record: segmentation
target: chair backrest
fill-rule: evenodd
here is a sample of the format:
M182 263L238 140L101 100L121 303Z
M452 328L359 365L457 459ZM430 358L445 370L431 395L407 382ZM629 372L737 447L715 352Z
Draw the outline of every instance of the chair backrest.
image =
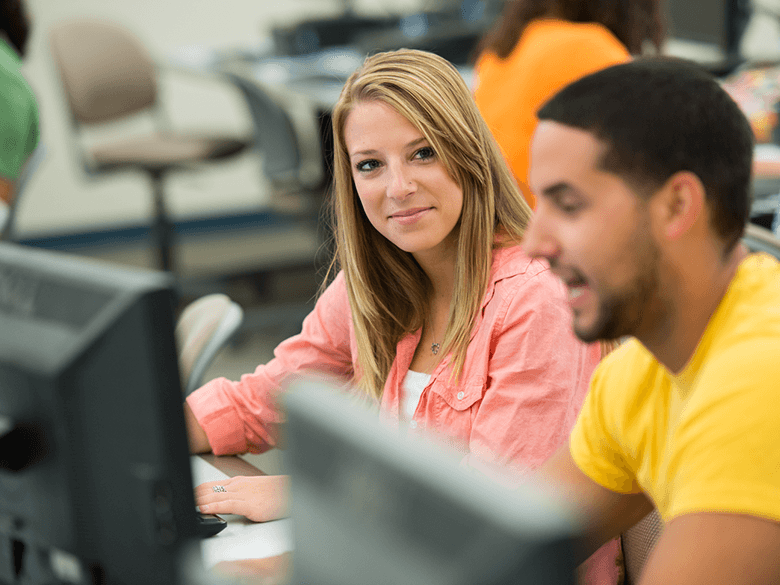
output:
M240 74L228 73L228 77L243 94L249 109L256 130L255 138L263 156L263 169L271 180L296 180L301 157L297 138L292 123L284 109L261 87L255 82Z
M748 223L744 234L742 240L749 249L754 252L761 251L768 253L780 259L780 239L770 230L758 225L752 223Z
M643 568L663 530L663 523L657 509L653 511L622 535L622 544L625 566L625 585L633 585L638 583Z
M240 327L243 320L243 309L225 294L213 293L200 298L187 305L178 319L175 331L179 354L180 373L184 392L187 395L200 386L204 373L220 350Z
M224 74L242 93L248 106L255 130L255 142L262 155L264 173L274 186L296 190L314 189L320 186L324 176L324 170L318 122L313 108L304 103L297 103L295 94L276 95L271 88L265 86L245 71L227 69Z
M78 19L55 25L50 32L50 45L54 60L58 68L69 106L75 120L80 123L97 123L114 120L154 105L157 93L155 68L152 59L138 40L124 28L113 23L92 19Z

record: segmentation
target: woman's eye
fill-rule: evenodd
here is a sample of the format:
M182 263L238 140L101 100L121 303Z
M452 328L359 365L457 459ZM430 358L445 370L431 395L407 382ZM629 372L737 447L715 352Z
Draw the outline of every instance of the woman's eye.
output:
M436 154L432 147L427 146L418 150L415 154L415 158L425 160L436 157Z
M379 167L380 163L374 159L370 159L358 162L355 166L358 172L369 172Z

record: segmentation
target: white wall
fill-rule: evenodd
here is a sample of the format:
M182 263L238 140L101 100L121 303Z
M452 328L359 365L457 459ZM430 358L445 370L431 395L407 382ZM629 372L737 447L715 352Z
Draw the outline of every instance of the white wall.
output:
M25 0L33 21L33 32L23 70L36 93L41 111L41 139L47 149L47 156L29 186L19 207L18 228L20 237L87 231L113 225L137 225L150 216L151 202L146 176L126 173L94 179L87 178L69 149L70 126L58 79L51 60L47 39L49 27L59 20L80 16L104 17L124 24L142 40L160 62L181 54L183 48L200 46L218 48L257 46L267 41L270 28L277 24L288 24L302 18L335 13L343 7L345 0ZM259 162L253 154L247 154L234 161L171 179L168 188L171 210L175 217L212 216L259 209L268 204L267 190L262 179ZM250 133L250 119L241 98L231 87L216 80L165 74L161 83L161 93L175 127ZM401 12L434 7L451 0L347 0L361 13ZM114 127L107 135L117 136L151 127L147 122Z
M111 19L124 25L138 36L157 60L164 61L180 53L183 47L203 46L216 48L256 46L268 39L268 32L273 25L289 23L301 18L335 13L343 3L336 0L25 0L34 25L23 70L36 94L41 112L41 140L47 150L47 155L20 201L18 223L20 238L87 231L115 225L135 225L146 221L152 208L146 176L126 173L90 179L76 163L76 156L69 151L70 126L64 101L48 47L48 30L53 23L70 17L91 16ZM258 161L254 155L248 154L233 161L170 179L168 190L172 214L178 217L218 215L263 208L268 200ZM161 85L162 97L175 127L250 133L250 120L239 94L219 80L164 74ZM364 0L352 3L362 12L386 11L382 6L391 5L394 12L434 3L415 0ZM151 128L149 120L113 127L106 135L115 136Z

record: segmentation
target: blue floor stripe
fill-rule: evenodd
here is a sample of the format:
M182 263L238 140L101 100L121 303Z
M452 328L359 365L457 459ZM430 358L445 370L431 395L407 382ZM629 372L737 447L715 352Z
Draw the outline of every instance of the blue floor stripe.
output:
M41 248L66 251L88 247L115 246L129 245L147 242L151 236L151 229L149 225L117 226L119 227L84 232L64 234L55 234L32 238L21 238L18 243ZM282 228L294 225L299 220L293 216L273 211L265 211L248 214L193 219L175 223L173 229L176 236L186 237L228 233L234 230Z

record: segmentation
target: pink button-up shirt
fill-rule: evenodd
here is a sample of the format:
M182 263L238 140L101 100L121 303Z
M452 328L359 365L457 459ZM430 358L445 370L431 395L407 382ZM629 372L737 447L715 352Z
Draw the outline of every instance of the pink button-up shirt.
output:
M539 466L566 439L586 394L590 375L600 358L599 346L583 344L573 336L565 288L544 263L528 258L518 246L495 250L490 279L472 335L461 376L455 385L450 380L450 356L446 356L436 368L422 394L412 420L413 433L434 433L461 452L488 462L526 470ZM189 396L187 400L216 454L264 451L276 445L280 423L284 422L275 398L287 377L314 370L349 379L355 370L356 347L344 277L341 272L319 299L312 313L305 319L301 333L278 345L273 359L235 382L217 378ZM398 424L404 379L421 335L419 329L401 340L381 398L380 415L392 424Z

